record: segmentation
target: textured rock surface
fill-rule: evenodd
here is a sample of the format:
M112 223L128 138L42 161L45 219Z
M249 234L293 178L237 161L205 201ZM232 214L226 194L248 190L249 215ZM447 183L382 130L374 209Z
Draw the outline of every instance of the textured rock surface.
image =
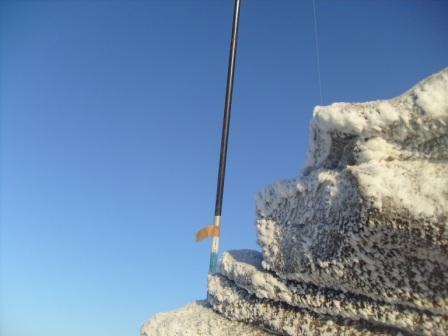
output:
M364 103L339 103L324 107L316 107L313 117L308 160L303 175L295 179L278 182L264 189L257 197L257 234L262 253L246 250L225 252L221 258L219 273L209 275L208 303L194 303L174 312L156 315L142 329L142 335L195 335L199 336L240 335L326 335L448 335L448 68L423 81L401 96L394 99Z
M281 302L277 302L258 298L254 295L249 294L246 290L237 286L225 277L219 274L209 276L209 301L216 310L227 318L245 322L261 326L281 335L363 335L367 336L374 335L405 335L399 331L377 326L360 321L351 320L338 317L332 317L316 313L311 311L290 306Z
M282 302L292 307L303 308L320 314L333 316L353 320L363 320L372 324L394 327L409 333L413 333L429 335L442 335L444 330L448 330L448 318L423 311L403 306L389 304L371 299L365 296L347 293L327 288L321 288L314 285L292 281L283 281L272 273L263 270L261 264L263 259L260 252L248 250L225 252L222 256L219 273L227 279L229 283L233 282L235 287L243 289L259 299L264 299L275 302Z
M248 336L267 336L272 334L264 331L254 326L238 322L231 321L219 315L211 309L207 302L203 301L199 301L187 305L173 312L157 314L150 320L143 325L141 332L142 336L211 336L247 335Z
M263 249L265 267L274 271L282 278L306 282L360 294L391 303L406 305L443 314L448 314L448 233L447 229L448 203L448 71L446 70L429 78L398 98L361 104L334 104L327 107L317 107L314 112L309 160L304 176L295 180L285 181L266 188L258 197L257 216L258 240Z

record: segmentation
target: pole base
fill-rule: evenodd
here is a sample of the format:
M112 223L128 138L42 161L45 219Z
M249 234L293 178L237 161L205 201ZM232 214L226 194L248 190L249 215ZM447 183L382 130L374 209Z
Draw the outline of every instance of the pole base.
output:
M209 273L213 274L214 273L216 272L218 257L218 253L212 252L210 255Z

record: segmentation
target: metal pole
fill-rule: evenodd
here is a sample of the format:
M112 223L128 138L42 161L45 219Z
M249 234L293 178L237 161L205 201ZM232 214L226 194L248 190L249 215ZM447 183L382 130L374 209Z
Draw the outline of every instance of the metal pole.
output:
M233 24L229 58L227 82L225 103L222 133L220 153L219 171L218 176L216 197L215 210L214 225L220 228L221 224L221 218L223 195L228 142L230 121L232 99L235 68L235 64L237 45L238 29L240 9L240 0L235 0L233 19ZM210 261L209 272L211 273L215 272L217 261L219 246L219 236L213 236L212 239Z

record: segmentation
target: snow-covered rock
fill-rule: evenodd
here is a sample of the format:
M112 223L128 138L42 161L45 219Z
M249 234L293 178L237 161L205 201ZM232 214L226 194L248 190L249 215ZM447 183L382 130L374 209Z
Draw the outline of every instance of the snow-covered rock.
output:
M147 322L142 329L142 336L196 335L201 336L224 335L426 335L448 335L448 68L423 81L401 96L392 99L365 103L340 103L315 108L312 121L308 161L302 175L293 179L281 181L265 188L257 197L257 235L263 253L247 250L225 252L221 258L219 273L209 275L207 302L196 302L176 311L157 315Z
M281 302L258 298L237 285L224 276L219 274L209 275L209 301L212 305L214 309L229 319L240 321L260 326L272 331L277 334L290 336L297 335L329 336L332 335L353 335L368 336L391 335L404 335L397 329L374 325L361 320L359 321L319 314L309 310L299 308L284 304Z
M223 336L236 335L259 336L267 336L272 334L264 331L257 327L239 322L231 321L213 311L210 306L206 301L199 301L189 304L175 311L167 313L161 313L156 315L146 322L141 329L141 336Z
M448 70L444 70L420 83L400 97L388 100L357 104L340 103L315 109L311 130L311 141L308 164L302 177L269 186L259 194L257 202L257 220L258 240L263 249L263 266L276 272L280 277L368 296L373 299L431 311L440 314L448 313L448 125Z
M262 269L262 253L251 250L225 251L221 259L219 273L236 287L244 290L249 294L261 300L284 303L292 308L302 308L319 314L332 316L352 320L362 320L371 324L400 329L407 332L428 335L442 335L442 331L448 330L448 319L427 312L398 305L393 305L372 299L362 295L358 295L321 287L306 283L293 281L283 281L273 273ZM211 293L218 292L210 285Z

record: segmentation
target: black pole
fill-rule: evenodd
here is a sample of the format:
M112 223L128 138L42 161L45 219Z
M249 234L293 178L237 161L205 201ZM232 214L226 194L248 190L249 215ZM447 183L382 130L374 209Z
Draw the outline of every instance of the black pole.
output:
M234 74L237 43L238 28L240 8L240 0L235 0L233 19L232 37L231 39L229 60L226 93L224 114L222 132L219 168L217 186L214 223L214 228L217 229L218 233L213 235L211 249L209 271L210 273L214 273L216 269L218 252L219 250L219 239L221 223L221 217L223 196L225 175L226 162L228 142L231 108L233 89Z
M235 64L237 45L238 30L240 7L240 0L235 0L233 20L232 36L231 39L229 60L226 93L222 133L220 154L219 171L218 176L216 197L215 212L215 216L221 216L224 186L226 163L228 142L230 121L233 90L233 86L235 69Z

